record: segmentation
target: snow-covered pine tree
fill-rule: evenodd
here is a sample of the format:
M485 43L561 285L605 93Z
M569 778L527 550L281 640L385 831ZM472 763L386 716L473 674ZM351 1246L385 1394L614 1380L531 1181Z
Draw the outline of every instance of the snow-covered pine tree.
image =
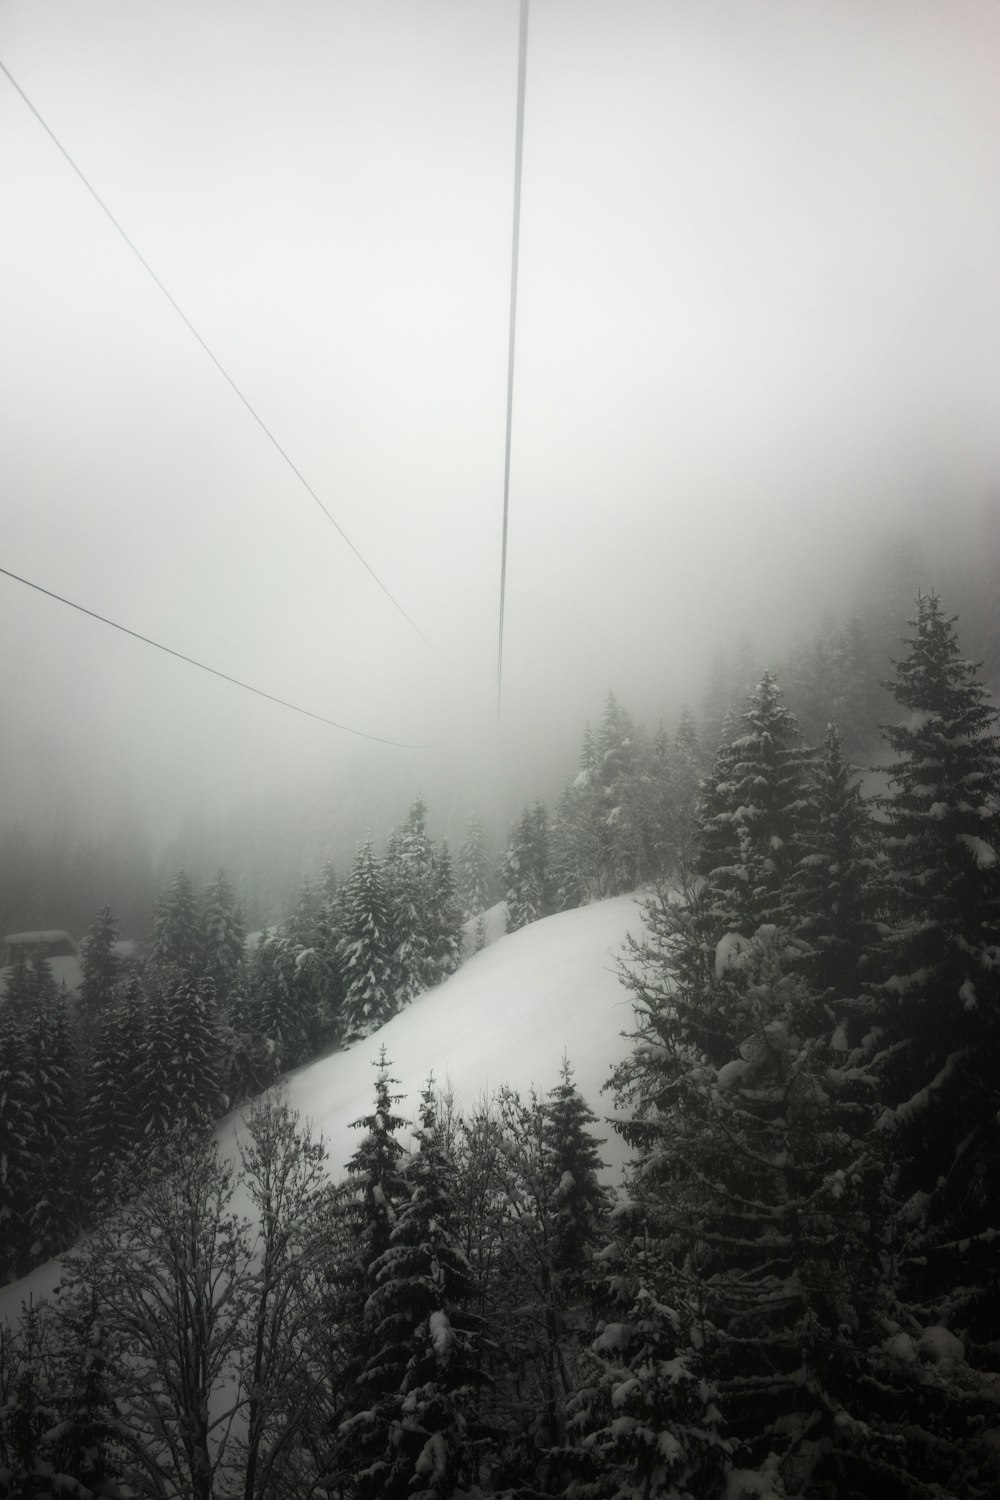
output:
M467 920L485 911L490 904L491 898L490 864L483 827L479 817L475 815L469 821L465 838L460 848L456 863L456 881L464 918Z
M36 997L32 1013L22 1032L23 1061L28 1078L32 1106L25 1150L26 1176L31 1190L28 1210L29 1252L32 1264L47 1259L71 1241L79 1225L81 1195L78 1147L79 1098L78 1055L71 1029L65 996L56 990L46 959L36 956L32 963L37 977Z
M520 819L514 829L503 861L502 876L507 913L507 931L513 932L547 914L550 910L548 857L549 849L547 815L543 804L537 800L533 807L525 806Z
M592 825L588 808L589 789L579 783L579 777L563 788L553 820L550 841L550 882L554 909L558 911L574 909L589 901L597 860L591 849Z
M214 995L211 984L183 973L169 985L167 999L172 1047L173 1121L181 1130L201 1130L209 1126L219 1112L222 1103L219 1078L220 1042Z
M179 870L161 897L156 916L150 961L158 966L173 965L189 973L199 972L202 961L203 943L200 915L192 883L185 871Z
M300 949L279 931L263 936L255 951L249 976L250 998L248 1009L254 1031L264 1040L278 1071L296 1066L307 1057L309 1050L310 1017L308 1011L314 1000L307 988L301 984L296 959Z
M441 1139L432 1078L421 1096L420 1126L414 1133L416 1148L404 1177L408 1198L401 1204L386 1248L367 1268L372 1290L365 1312L371 1350L359 1380L359 1396L367 1408L360 1419L348 1420L343 1429L347 1441L361 1439L366 1462L357 1475L358 1495L387 1500L450 1500L470 1482L473 1464L467 1437L467 1410L479 1380L479 1321L467 1310L473 1289L469 1265L461 1246L452 1189L453 1168Z
M79 993L79 1006L84 1017L92 1024L96 1022L110 1003L122 967L116 949L118 935L116 923L109 906L104 906L98 913L84 938L80 948L80 963L82 978Z
M993 1369L1000 1335L1000 1287L993 1246L1000 1229L1000 807L1000 749L996 713L972 663L962 657L954 625L935 595L919 595L906 655L896 663L896 677L888 686L908 718L883 730L896 759L890 771L890 794L879 801L886 826L888 920L873 958L882 964L883 982L870 990L869 1022L876 1027L883 1056L883 1097L886 1108L881 1124L892 1166L903 1234L903 1291L925 1308L927 1318L954 1329Z
M766 670L755 692L749 697L738 736L720 751L713 780L705 788L700 816L702 836L699 870L707 879L710 894L704 904L714 910L718 926L717 938L732 930L749 938L762 922L788 926L787 881L799 855L795 837L803 811L801 784L806 755L799 747L795 717L785 708L774 676Z
M139 1151L142 1140L142 1063L145 1041L142 989L135 973L118 985L110 1005L104 1008L96 1029L87 1075L84 1135L90 1190L89 1208L99 1215L107 1212L122 1194L122 1174Z
M237 907L234 893L224 868L220 866L205 891L202 902L201 929L203 946L202 967L205 974L213 983L218 1002L223 1005L243 968L245 955L243 922Z
M875 937L873 879L875 868L875 830L863 799L854 768L844 760L837 726L830 722L823 745L808 768L802 792L803 809L798 822L798 866L790 873L789 902L792 924L798 937L807 942L810 952L804 959L804 970L817 990L830 992L838 1002L857 997L860 990L863 957Z
M447 842L443 841L440 848L432 857L431 954L439 980L458 970L462 960L463 919L450 855Z
M592 1251L600 1241L604 1220L611 1206L610 1195L598 1177L603 1166L599 1149L603 1142L591 1133L597 1119L577 1089L569 1059L564 1057L560 1070L560 1083L550 1091L543 1107L543 1139L544 1157L554 1189L551 1206L554 1215L553 1266L560 1284L560 1301L565 1304L581 1295Z
M28 1152L35 1102L32 1095L30 1072L26 1062L19 1019L7 997L0 997L0 1284L13 1280L27 1267L29 1193Z
M175 1117L175 1092L174 1079L175 1051L173 1029L175 1014L170 1001L170 987L183 981L184 973L179 969L154 967L146 966L141 978L144 1022L142 1048L139 1068L142 1139L141 1153L145 1157L153 1156L172 1131Z
M599 895L617 894L631 889L651 875L655 867L655 832L651 815L651 790L645 736L610 691L594 740L595 764L591 783L597 794L596 808L600 822L600 884Z
M404 823L393 832L388 844L385 861L386 897L393 939L394 987L396 1008L403 1008L417 994L435 984L441 976L437 957L434 950L436 921L434 855L426 824L427 808L419 797L412 805Z
M358 1452L366 1451L364 1421L350 1418L370 1409L373 1383L370 1378L363 1393L358 1381L373 1350L370 1330L364 1312L374 1284L369 1268L388 1248L400 1205L407 1199L401 1164L404 1150L396 1134L408 1122L394 1110L403 1096L393 1093L390 1065L383 1046L376 1061L375 1103L371 1113L351 1122L351 1128L364 1132L347 1166L347 1178L335 1190L331 1261L327 1274L329 1289L326 1313L331 1330L342 1419L352 1425L336 1439L332 1473L342 1483L356 1474Z
M625 1349L599 1368L598 1391L612 1380L631 1382L623 1410L636 1416L628 1447L638 1474L659 1468L661 1479L705 1496L721 1494L721 1459L728 1454L735 1469L726 1494L759 1493L765 1476L791 1494L854 1493L855 1453L851 1440L864 1416L867 1351L877 1339L887 1294L878 1279L885 1232L880 1173L866 1144L873 1116L871 1073L835 1046L836 1018L799 973L801 946L771 925L748 938L730 933L719 942L711 985L697 978L699 959L688 961L679 975L669 951L650 949L647 962L664 972L652 988L641 968L623 976L638 1001L636 1049L614 1075L617 1100L632 1112L613 1123L635 1149L614 1272L614 1297L633 1301L622 1331L613 1312L594 1349L600 1359ZM691 1412L700 1379L723 1414L702 1413L702 1440L692 1433ZM611 1420L597 1440L615 1453ZM650 1358L647 1324L665 1352ZM666 1452L679 1467L676 1477L662 1459ZM660 1429L674 1438L656 1445ZM682 1404L672 1417L670 1394Z
M345 893L343 907L343 930L338 945L338 957L344 990L343 1005L344 1034L347 1038L363 1036L381 1026L396 1010L393 987L394 971L394 951L383 872L369 841L359 849Z
M320 923L323 899L320 891L308 880L304 880L294 909L291 915L282 925L282 933L300 948L311 948L317 945L320 935Z

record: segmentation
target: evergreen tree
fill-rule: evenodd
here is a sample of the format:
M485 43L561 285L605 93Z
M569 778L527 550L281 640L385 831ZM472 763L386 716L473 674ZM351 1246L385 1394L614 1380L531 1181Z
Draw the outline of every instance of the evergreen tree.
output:
M345 1438L357 1437L360 1426L371 1459L359 1473L358 1495L451 1499L468 1480L471 1467L465 1411L478 1376L477 1327L465 1308L473 1290L468 1262L460 1246L451 1183L452 1167L442 1142L431 1079L421 1097L421 1125L415 1132L416 1150L405 1177L408 1199L401 1204L385 1250L369 1265L368 1275L373 1287L365 1312L371 1350L359 1382L362 1401L375 1401L374 1423L370 1410L344 1425Z
M202 963L203 943L200 915L191 880L181 869L161 897L156 917L150 961L159 966L172 965L190 973L199 972Z
M200 1130L210 1125L221 1103L218 1070L220 1043L216 1021L214 995L210 985L183 974L170 985L168 993L168 1020L173 1051L171 1073L173 1088L173 1122L182 1129Z
M396 1011L393 986L395 955L382 870L369 841L358 852L353 870L345 892L343 932L338 945L338 955L344 990L343 1006L344 1032L347 1037L365 1035L381 1026Z
M99 1214L107 1212L121 1195L123 1173L139 1151L141 1143L143 1060L145 1044L143 997L138 976L133 974L117 988L111 1004L104 1009L98 1024L88 1070L84 1133L86 1157L89 1165L89 1206Z
M794 717L783 705L774 675L766 671L744 712L741 732L730 744L720 749L713 780L704 788L700 820L703 835L699 869L706 876L719 937L726 931L737 931L749 938L761 923L788 923L787 879L797 859L796 831L802 815L801 782L804 755L797 746L798 734Z
M596 810L600 826L600 889L594 894L609 895L630 890L651 874L654 867L653 847L655 836L650 817L650 782L644 736L610 691L594 740L594 766L590 783L596 794Z
M823 746L811 764L803 791L803 809L798 824L799 865L791 874L790 903L796 934L809 945L810 953L804 961L807 974L818 989L831 991L839 1001L859 994L862 957L875 937L873 896L874 858L874 832L853 768L843 760L838 728L830 723Z
M396 1008L402 1008L417 994L435 984L441 976L438 958L434 950L434 932L436 924L434 855L426 827L426 805L419 797L411 806L405 823L394 832L386 852L386 893L393 938L394 987Z
M36 957L34 963L38 977L36 998L32 1015L22 1034L22 1052L32 1108L25 1149L25 1174L30 1185L30 1205L28 1211L29 1255L33 1264L50 1257L72 1240L78 1226L79 1184L76 1133L79 1116L77 1058L64 996L56 991L46 959Z
M491 903L490 865L482 825L478 817L474 816L469 823L465 839L461 846L456 864L457 888L464 916L467 920L485 911Z
M512 932L547 914L550 908L547 897L549 884L547 816L543 804L538 800L532 809L526 805L514 830L504 858L502 874L507 912L507 931Z
M635 1388L637 1415L649 1401L669 1420L668 1392L645 1340L653 1335L687 1383L674 1392L682 1425L667 1448L679 1465L708 1464L715 1485L694 1493L719 1494L719 1462L727 1452L736 1469L727 1493L740 1493L736 1474L753 1494L767 1473L790 1494L853 1493L855 1458L848 1435L865 1416L860 1392L887 1300L878 1272L889 1218L881 1198L881 1174L866 1145L873 1115L871 1070L835 1047L836 1019L798 972L801 946L768 924L748 939L729 934L718 945L711 982L690 984L672 968L672 952L651 947L647 963L662 970L659 984L650 988L642 969L629 969L625 980L639 1000L636 1050L615 1073L616 1094L634 1113L614 1123L637 1152L629 1176L631 1232L619 1248L633 1305L623 1334L608 1321L595 1351L604 1356L624 1339L624 1352L610 1364L626 1363ZM695 1441L687 1419L701 1378L722 1410L702 1426L715 1437L708 1449ZM646 1441L629 1449L642 1474L662 1462L663 1447Z
M371 1113L352 1122L351 1128L364 1132L347 1166L347 1179L336 1192L333 1257L328 1273L327 1315L337 1347L336 1374L345 1426L338 1434L331 1475L343 1481L357 1473L360 1452L370 1454L363 1420L351 1420L351 1412L367 1411L376 1392L370 1375L364 1393L359 1382L373 1348L365 1310L374 1285L370 1268L388 1247L401 1203L407 1195L401 1167L403 1148L396 1134L407 1122L394 1111L402 1096L394 1093L384 1046L374 1065L377 1069L374 1106Z
M554 1215L553 1268L561 1284L561 1297L568 1300L582 1292L590 1254L597 1245L610 1204L608 1192L600 1185L599 1174L603 1166L598 1149L603 1142L595 1138L590 1130L597 1120L575 1085L569 1060L564 1057L560 1071L560 1083L550 1092L544 1108L543 1140L546 1161L554 1189L552 1201Z
M439 979L445 978L460 966L462 957L463 919L447 842L443 842L432 863L432 894L430 914L431 922L431 957Z
M16 1014L7 997L0 997L0 1284L15 1279L27 1265L29 1194L28 1155L34 1102L31 1090L31 1080Z
M886 825L888 919L877 956L885 978L870 991L869 1020L877 1029L883 1056L884 1135L889 1145L904 1237L905 1286L934 1316L980 1347L1000 1338L1000 1300L990 1246L1000 1230L996 1206L1000 1199L1000 863L1000 751L995 714L975 668L960 652L953 621L943 614L938 597L920 595L906 656L897 662L891 691L909 718L884 730L896 759L890 773L891 793L880 802Z
M121 969L121 963L116 951L117 929L110 907L104 906L94 920L81 945L80 962L82 977L79 993L80 1008L85 1016L93 1022L97 1020L110 1003Z
M202 905L201 928L203 945L202 966L205 975L212 981L219 1004L224 1004L243 967L245 934L241 915L237 907L233 890L224 869L220 866L205 892Z
M175 1040L173 1030L176 1013L170 1001L170 987L183 981L183 970L147 966L141 980L144 1018L142 1047L139 1070L142 1141L141 1152L144 1158L154 1155L171 1134L175 1117L175 1095L173 1071L175 1064Z

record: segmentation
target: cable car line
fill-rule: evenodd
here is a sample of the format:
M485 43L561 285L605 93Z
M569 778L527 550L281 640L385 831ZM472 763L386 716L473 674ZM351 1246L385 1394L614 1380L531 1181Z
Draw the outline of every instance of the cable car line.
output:
M513 395L521 189L529 0L520 0L519 21L518 72L515 142L514 190L510 303L503 509L497 663L497 717L500 718L502 683L510 475Z
M331 513L308 481L164 284L7 67L0 58L0 69L115 229L286 464L377 585L411 627L437 655L441 654L378 575Z
M292 711L349 734L368 740L398 748L415 749L431 749L433 745L398 741L369 733L330 719L267 692L169 647L17 574L6 568L0 567L1 574L114 629L246 691Z

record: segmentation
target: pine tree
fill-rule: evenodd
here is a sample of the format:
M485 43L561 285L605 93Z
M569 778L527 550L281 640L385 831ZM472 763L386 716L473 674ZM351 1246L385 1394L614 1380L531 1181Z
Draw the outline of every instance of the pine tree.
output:
M650 817L650 785L644 736L610 691L594 740L594 768L590 782L597 794L596 811L599 819L600 869L600 895L617 894L632 889L651 874L655 863L653 849L655 836Z
M476 815L469 822L466 835L459 852L456 864L457 886L464 916L467 920L485 911L491 902L490 866L482 824Z
M432 893L430 913L431 958L438 978L443 980L461 965L463 929L462 910L458 897L453 869L447 843L443 842L432 862Z
M86 1157L89 1165L90 1208L98 1214L106 1213L119 1198L123 1188L123 1175L139 1151L142 1140L142 1065L145 1043L142 989L137 975L133 975L119 986L110 1005L105 1008L98 1024L88 1071L84 1131Z
M502 874L507 912L507 932L513 932L547 914L549 910L548 832L545 808L539 800L531 809L526 805L514 830L504 858Z
M590 1254L599 1241L604 1219L610 1207L609 1195L598 1179L603 1166L598 1149L602 1143L590 1132L597 1119L577 1090L569 1060L564 1057L560 1071L560 1083L550 1092L544 1107L543 1142L546 1162L554 1188L552 1203L555 1217L553 1267L561 1283L561 1297L570 1299L581 1293Z
M30 1187L30 1204L28 1209L29 1255L33 1263L49 1258L73 1239L79 1222L79 1179L75 1132L80 1113L76 1053L64 996L57 992L45 959L36 958L37 988L34 1010L22 1033L22 1052L32 1106L25 1150L26 1174Z
M869 1021L876 1025L883 1054L884 1133L890 1153L904 1234L905 1287L933 1316L981 1347L1000 1337L1000 1300L990 1246L1000 1229L996 1207L1000 1197L1000 863L1000 750L996 715L978 678L976 665L961 656L954 626L935 596L920 595L906 656L899 660L890 690L909 718L883 731L897 758L890 772L891 793L880 801L886 825L888 922L882 930L883 982L871 990Z
M393 938L394 987L396 1007L401 1009L417 994L435 984L441 976L434 950L435 906L435 879L433 849L426 828L426 805L419 797L411 806L405 823L393 833L386 854L386 896Z
M379 1027L396 1012L393 985L395 956L382 870L369 841L358 852L344 898L344 926L337 950L344 988L343 1012L345 1036L364 1036Z
M220 1043L216 1021L214 995L211 986L184 974L170 985L167 999L172 1047L173 1122L182 1129L200 1130L209 1126L217 1113L220 1102L220 1088L218 1070Z
M298 950L293 941L278 933L272 933L262 938L255 951L249 977L251 1000L248 1006L248 1016L257 1035L264 1039L279 1071L296 1066L308 1056L309 1019L305 1006L312 998L300 984L296 961Z
M81 945L80 962L82 977L79 994L80 1009L91 1022L96 1021L108 1006L121 971L121 964L116 949L118 935L115 920L109 906L104 906L94 920Z
M853 768L843 760L838 729L832 722L828 726L824 744L809 768L803 792L803 809L798 822L798 864L790 877L790 906L795 933L809 945L810 952L803 964L816 988L830 991L837 1000L856 997L860 990L862 958L875 937L873 881L875 870L875 834Z
M219 1003L224 1004L244 965L244 948L245 936L242 919L236 905L234 893L224 869L220 866L204 894L201 917L202 951L202 968L207 977L211 979Z
M686 988L668 952L650 950L648 962L667 971L654 988L639 968L625 978L639 1002L636 1050L615 1073L616 1095L633 1110L614 1124L637 1151L629 1176L631 1233L619 1248L635 1304L626 1319L627 1337L610 1317L595 1351L601 1355L622 1341L639 1405L666 1397L644 1343L647 1323L688 1383L676 1392L684 1427L666 1447L682 1464L707 1463L716 1476L726 1451L752 1494L768 1472L792 1494L842 1493L855 1460L846 1435L865 1414L860 1391L886 1299L878 1272L889 1217L881 1197L881 1173L866 1144L873 1116L871 1070L834 1047L837 1019L799 974L801 945L770 924L749 938L725 936L717 948L713 981ZM715 1438L708 1450L693 1442L687 1414L700 1377L721 1409L705 1427ZM661 1457L647 1444L644 1475ZM741 1493L734 1474L728 1493Z
M376 1061L376 1085L373 1111L353 1122L351 1128L364 1132L347 1166L347 1179L336 1192L333 1259L328 1271L330 1291L326 1312L338 1346L337 1377L345 1427L338 1435L332 1473L342 1480L356 1475L360 1453L369 1453L363 1419L351 1421L351 1414L369 1410L374 1389L371 1377L363 1393L360 1381L373 1347L364 1312L374 1284L369 1269L388 1247L406 1191L401 1168L404 1151L396 1133L407 1123L394 1109L403 1096L392 1092L393 1079L383 1046Z
M139 1066L140 1101L143 1157L148 1159L172 1133L175 1115L174 1067L175 1041L173 1030L175 1013L170 1001L170 987L183 981L183 970L147 966L141 981L144 1020L142 1048Z
M711 904L718 924L717 938L727 931L737 931L749 938L761 923L788 924L787 879L797 859L796 831L802 814L801 783L804 756L797 746L798 734L794 717L783 705L774 675L766 671L746 706L740 732L730 744L720 749L713 780L704 788L700 822L703 833L699 870L707 878Z
M161 897L156 917L150 961L159 966L172 965L190 973L199 971L202 963L203 943L200 915L191 880L181 869Z
M0 1284L15 1279L27 1266L29 1194L28 1155L34 1103L30 1074L25 1058L18 1018L7 997L0 997Z
M421 1098L420 1126L414 1133L416 1148L404 1180L409 1197L400 1207L385 1250L370 1264L367 1272L373 1288L366 1308L371 1350L359 1383L362 1401L376 1400L374 1424L366 1411L363 1421L365 1448L375 1451L360 1475L360 1495L450 1500L468 1480L471 1466L465 1411L478 1376L477 1323L465 1310L473 1289L469 1266L460 1244L450 1181L452 1170L438 1125L433 1083L430 1079ZM356 1435L358 1422L347 1421L344 1436Z

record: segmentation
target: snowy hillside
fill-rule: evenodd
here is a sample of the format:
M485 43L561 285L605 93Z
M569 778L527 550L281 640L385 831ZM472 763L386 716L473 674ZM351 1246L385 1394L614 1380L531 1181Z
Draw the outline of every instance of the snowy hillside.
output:
M515 933L498 937L442 985L425 993L372 1037L293 1072L285 1082L289 1101L328 1142L332 1175L339 1177L358 1140L349 1123L371 1109L375 1074L372 1064L383 1043L404 1099L400 1113L414 1113L422 1086L431 1070L441 1087L451 1084L460 1108L470 1107L505 1083L524 1091L534 1085L544 1094L557 1083L562 1055L568 1054L578 1086L599 1117L611 1109L611 1100L600 1092L613 1064L629 1046L620 1033L631 1028L631 1002L617 978L616 963L626 931L641 931L641 909L631 894L549 917ZM53 1261L0 1292L0 1316L15 1314L22 1298L48 1294L58 1279L58 1263ZM618 1181L624 1145L609 1128L602 1152L611 1182ZM220 1140L229 1144L239 1126L239 1111L219 1124Z

